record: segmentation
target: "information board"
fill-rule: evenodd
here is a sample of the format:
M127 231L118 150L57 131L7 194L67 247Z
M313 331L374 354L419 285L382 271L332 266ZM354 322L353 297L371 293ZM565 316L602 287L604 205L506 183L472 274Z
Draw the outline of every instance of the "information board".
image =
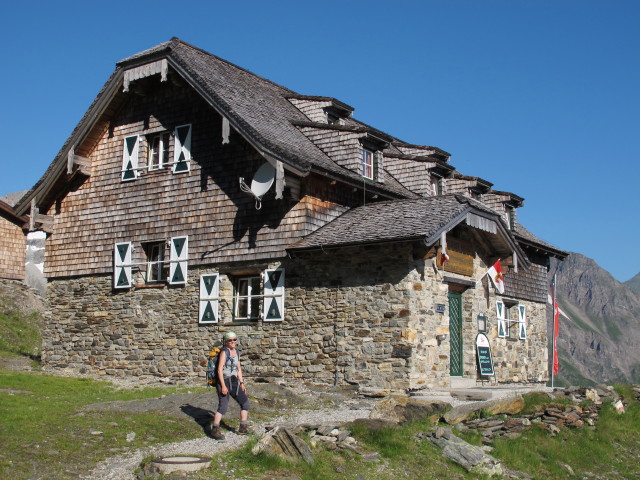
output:
M476 344L478 363L479 368L481 376L494 376L494 370L490 346L487 338L485 334L479 333L476 339Z

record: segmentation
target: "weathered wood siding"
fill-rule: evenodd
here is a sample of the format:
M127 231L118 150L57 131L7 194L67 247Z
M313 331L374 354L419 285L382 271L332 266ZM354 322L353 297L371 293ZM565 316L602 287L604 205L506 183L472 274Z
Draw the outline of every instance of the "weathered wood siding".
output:
M0 212L0 278L23 280L25 272L25 251L26 245L25 240L25 236L21 228L15 222L2 212Z
M430 174L428 170L433 164L412 160L399 158L391 156L385 157L384 165L386 169L390 174L407 188L416 193L425 197L432 196L432 189L430 181Z
M46 213L55 216L55 233L47 242L45 274L49 278L112 272L113 243L131 241L138 250L141 243L166 240L172 236L189 235L189 263L193 265L285 256L284 248L302 235L308 233L342 211L333 198L294 200L275 200L274 188L264 197L260 211L254 208L254 199L239 189L239 177L244 177L247 184L264 160L238 133L232 130L229 144L222 146L221 119L189 86L148 79L146 96L127 94L118 113L111 120L110 125L91 152L92 174L76 191L70 192ZM172 132L177 125L192 124L191 172L174 174L169 170L144 173L135 181L121 182L123 146L125 137L138 134L142 135L165 130ZM141 141L139 161L141 166L146 163L146 143ZM173 159L173 139L168 158ZM312 193L320 190L314 186Z

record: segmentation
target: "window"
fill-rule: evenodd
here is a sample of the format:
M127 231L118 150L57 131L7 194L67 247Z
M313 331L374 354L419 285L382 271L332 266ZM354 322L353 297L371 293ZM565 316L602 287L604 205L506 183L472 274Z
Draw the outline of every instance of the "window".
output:
M125 137L124 142L121 178L124 181L128 181L135 180L138 176L138 163L139 139L137 135Z
M432 174L431 179L431 186L432 196L438 196L443 194L442 183L442 178L438 176Z
M168 241L161 241L142 243L141 248L135 248L132 242L114 243L114 262L113 289L133 288L133 286L155 284L186 285L188 276L188 236L171 237Z
M146 283L158 283L166 280L166 275L164 259L164 253L165 247L164 242L151 243L143 244L143 248L146 256L146 269L144 278Z
M169 156L170 132L163 132L148 137L148 148L147 153L148 169L149 171L162 169L169 160Z
M362 157L361 162L362 168L361 173L363 177L369 179L373 179L374 175L374 153L371 151L364 148L362 150Z
M241 277L236 279L236 289L234 301L234 320L256 321L260 316L261 312L262 294L261 276L251 276L249 277Z

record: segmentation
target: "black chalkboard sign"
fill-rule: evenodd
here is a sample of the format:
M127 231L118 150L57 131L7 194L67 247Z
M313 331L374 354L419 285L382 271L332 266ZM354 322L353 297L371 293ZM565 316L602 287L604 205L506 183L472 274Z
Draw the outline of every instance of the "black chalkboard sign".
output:
M476 345L478 362L479 369L482 376L494 376L494 370L490 346L487 337L481 333L477 335L476 341Z

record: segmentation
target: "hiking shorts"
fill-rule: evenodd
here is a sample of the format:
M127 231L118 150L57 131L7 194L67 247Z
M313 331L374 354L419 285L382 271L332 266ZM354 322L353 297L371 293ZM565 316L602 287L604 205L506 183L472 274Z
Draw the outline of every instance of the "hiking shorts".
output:
M234 399L240 406L241 410L249 411L249 400L245 392L240 387L238 379L234 376L225 378L225 384L228 390L228 395L222 395L220 385L218 383L216 387L218 396L218 407L217 412L222 415L226 414L230 397Z

